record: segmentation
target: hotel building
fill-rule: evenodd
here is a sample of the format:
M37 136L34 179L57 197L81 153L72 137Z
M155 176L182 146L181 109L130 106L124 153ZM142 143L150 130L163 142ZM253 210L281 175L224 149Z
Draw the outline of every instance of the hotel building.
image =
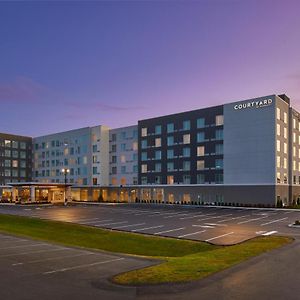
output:
M109 129L105 126L97 126L93 127L89 127L38 137L33 139L33 156L34 160L33 169L33 177L35 181L47 183L64 183L64 175L61 169L68 169L69 171L67 178L67 182L76 185L109 185L109 179L108 173L109 167L108 157L109 149Z

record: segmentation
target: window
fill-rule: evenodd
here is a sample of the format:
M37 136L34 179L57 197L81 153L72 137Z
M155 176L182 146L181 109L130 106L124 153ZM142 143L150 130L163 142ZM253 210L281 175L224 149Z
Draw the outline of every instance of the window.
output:
M190 130L190 122L188 119L187 121L183 121L183 130Z
M287 154L287 143L284 143L284 153Z
M155 166L155 172L161 172L161 163L156 163Z
M223 182L223 174L215 174L215 183L218 184L222 184Z
M172 162L168 162L167 165L167 171L170 172L170 171L174 171L174 163Z
M161 138L155 138L155 147L161 147Z
M205 119L204 118L200 118L198 119L197 120L197 128L204 128L205 126Z
M132 150L137 151L138 149L138 143L137 142L133 142L132 146Z
M161 134L161 127L162 129L161 125L156 125L155 128L155 134Z
M11 157L11 150L7 150L6 148L5 153L6 158L7 157Z
M276 111L277 119L280 120L280 108L277 107Z
M205 147L203 146L198 146L197 149L197 156L204 156L205 154Z
M16 141L12 141L12 147L14 148L18 148L18 144L20 144Z
M143 149L147 148L147 140L142 140L141 143L141 148Z
M20 142L20 148L22 149L26 149L26 143L24 142Z
M183 170L185 171L189 171L190 169L190 161L183 161Z
M97 145L93 145L92 147L92 151L95 152L97 152Z
M168 149L167 152L167 158L170 159L174 158L174 150L172 149Z
M13 160L12 163L12 167L17 168L18 166L18 161L17 160Z
M146 137L147 135L147 128L142 128L141 131L141 135L142 137Z
M281 181L281 179L280 172L277 172L277 183L280 183Z
M280 136L280 124L277 124L277 135Z
M17 150L13 150L12 153L12 157L14 158L18 158L19 154Z
M277 152L280 152L281 147L280 146L280 142L281 141L277 140Z
M126 166L121 166L121 174L126 174Z
M93 175L95 175L99 172L97 172L97 167L93 167Z
M116 145L112 145L111 152L116 152L117 148ZM79 152L78 151L78 153L79 153Z
M142 161L146 161L147 159L147 152L142 152L141 155L141 159Z
M277 156L277 168L280 168L281 166L281 157L279 156Z
M224 116L222 115L217 115L215 119L216 125L216 126L220 126L224 124Z
M5 160L4 163L5 167L11 167L11 160Z
M183 175L183 184L190 184L191 179L190 181L190 175Z
M297 147L293 146L293 155L295 158L296 154L296 148Z
M197 174L197 184L204 184L205 182L205 175L203 174Z
M112 174L117 174L117 167L112 167ZM78 169L78 175L80 175L80 169Z
M205 141L205 137L204 132L198 132L197 135L197 142L201 142Z
M155 183L157 184L161 184L161 176L155 176Z
M183 144L190 144L190 134L186 134L184 135L183 136Z
M4 144L5 142L5 147L11 147L11 141L9 140L5 140Z
M287 114L288 113L284 112L284 123L287 123Z
M141 172L143 173L147 173L147 165L146 164L142 164L141 167Z
M174 132L174 123L168 123L167 126L167 133L171 133Z
M170 146L174 145L174 137L172 136L168 136L167 139L167 145Z
M219 154L223 154L223 144L216 144L215 147L215 153L219 155Z
M219 140L223 139L223 130L222 129L218 129L217 131L216 129L215 137L218 141Z
M284 169L287 169L287 158L284 158L284 164L283 165Z
M138 172L138 167L139 166L135 165L133 167L133 172L136 173Z
M137 153L133 153L133 157L132 155L133 161L137 161L138 159L138 154Z
M121 145L121 151L126 151L126 145L127 144L123 143Z
M284 127L284 138L287 138L287 129L288 128Z
M188 147L184 147L183 150L183 157L190 157L190 148Z
M123 140L126 139L126 132L124 131L122 132L121 133L121 137Z
M297 127L296 123L296 119L293 118L293 128L296 129Z
M112 141L116 141L116 134L112 134Z
M215 162L215 167L218 169L222 169L223 167L223 159L216 159Z
M141 177L141 184L145 184L143 185L147 184L147 177Z
M197 170L201 170L205 169L205 164L204 160L198 160L197 163Z
M296 143L296 133L294 131L293 136L293 143Z
M167 184L174 184L174 176L173 175L169 175L168 177L167 175Z
M160 160L161 158L161 151L155 151L155 159L156 159Z
M121 163L126 163L126 156L125 155L121 155L120 159Z

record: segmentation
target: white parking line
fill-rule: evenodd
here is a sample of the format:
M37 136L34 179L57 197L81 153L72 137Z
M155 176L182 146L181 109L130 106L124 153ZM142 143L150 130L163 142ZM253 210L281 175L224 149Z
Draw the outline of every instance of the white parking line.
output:
M194 227L207 228L216 228L214 226L204 225L191 225Z
M199 214L197 215L196 215L185 217L180 218L180 220L190 219L199 217L204 216L203 214Z
M44 245L48 245L44 243L39 243L37 244L22 245L20 246L21 245L17 246L12 246L8 247L0 248L0 250L11 249L19 248L32 247Z
M88 253L83 253L72 255L58 256L60 257L54 257L43 259L28 261L24 262L20 262L12 264L12 266L17 266L26 264L37 263L46 261L57 260L67 258L71 258L78 257L82 256L95 255L95 253L90 252Z
M226 227L229 225L223 224L209 223L204 223L205 225L214 226Z
M283 220L288 219L288 217L284 217L286 218L283 218L275 220L262 224L260 225L263 226L277 222L279 222Z
M118 229L130 227L139 226L147 224L145 223L137 223L139 224L135 224L120 226L114 227L111 229Z
M145 228L130 230L133 232L138 232L147 230L152 229L160 228L166 226L164 225L157 225L159 226L154 226Z
M277 233L277 231L269 231L271 232L267 232L261 235L266 236L267 236Z
M229 221L243 218L251 215L245 215L243 216L235 217L231 218L218 221L216 222L220 223Z
M175 231L183 230L186 228L184 227L180 228L177 228L169 230L158 232L153 234L156 235L162 234Z
M80 224L87 225L92 224L96 224L104 222L109 222L114 220L112 219L104 219L106 220L95 221L97 220L91 221L83 222Z
M195 232L182 235L178 236L178 238L181 238L194 235L202 233L206 231L207 230L201 230L203 231L199 231Z
M96 225L94 226L99 226L99 227L103 226L107 226L121 224L128 223L128 221L124 221L120 222L108 223Z
M165 218L169 218L181 216L184 216L189 215L187 213L185 214L179 214L167 216L163 217Z
M270 216L263 216L265 217L251 219L244 221L240 221L242 222L237 223L238 225L248 223L250 222L260 220L268 217Z
M226 234L225 234L215 237L205 240L207 242L220 238L226 236L233 234L235 232L231 232Z
M67 250L71 250L73 249L63 248L55 248L57 249L44 250L25 252L18 253L12 254L10 254L0 255L0 257L10 257L23 255L32 254L48 252L60 251Z
M123 260L126 258L116 258L118 259L113 259L105 261L97 262L89 264L74 266L75 267L64 268L56 270L54 270L42 273L45 275L53 274L54 273L63 272L67 271L81 268L85 268L94 266L104 264L113 262Z

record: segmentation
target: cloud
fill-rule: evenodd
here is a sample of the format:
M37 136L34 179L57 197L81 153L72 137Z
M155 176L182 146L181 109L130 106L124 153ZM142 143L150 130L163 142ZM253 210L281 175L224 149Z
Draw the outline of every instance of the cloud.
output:
M45 87L38 83L27 77L20 76L15 79L15 81L9 82L0 82L0 104L7 103L24 103L35 102L40 101L40 97L41 93L45 90Z

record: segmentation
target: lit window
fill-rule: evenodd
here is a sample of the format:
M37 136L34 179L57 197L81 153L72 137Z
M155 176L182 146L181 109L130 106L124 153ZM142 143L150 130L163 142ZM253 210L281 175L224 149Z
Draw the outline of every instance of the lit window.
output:
M126 161L126 156L125 155L121 155L120 159L121 161L121 163L125 163Z
M293 161L293 171L296 171L297 167L296 166L296 161Z
M205 168L205 164L204 160L198 160L197 163L197 170L203 170Z
M174 184L174 176L173 175L169 175L168 177L167 175L167 184Z
M142 164L141 167L141 172L143 173L147 173L147 165L146 164Z
M280 145L280 141L278 140L277 140L277 151L280 152L280 147L281 149Z
M284 138L287 138L287 129L288 128L284 127Z
M277 168L280 168L281 166L281 160L280 156L277 156Z
M141 135L142 137L146 137L147 135L147 128L142 128L141 131Z
M183 136L183 144L190 144L190 134L186 134L184 135Z
M157 147L161 147L161 138L155 138L155 146Z
M293 118L293 128L296 129L296 119Z
M18 161L17 160L13 160L12 163L12 167L17 168L18 166Z
M277 135L280 136L280 124L277 124Z
M287 169L287 158L284 158L284 163L283 168L286 169Z
M205 154L205 147L203 146L198 146L197 149L197 156L204 156Z
M287 154L287 143L284 143L284 153Z
M284 123L287 123L287 114L288 113L284 112Z
M297 147L293 146L293 155L295 158L296 154L296 148Z
M280 120L280 108L277 107L276 111L277 113L277 119Z
M138 150L138 143L137 142L133 142L132 147L133 150L136 151Z
M296 143L296 133L294 131L293 136L293 142Z
M281 179L280 172L277 172L277 183L280 183L281 181Z
M222 115L217 115L215 119L216 123L216 126L219 126L224 124L224 116Z

